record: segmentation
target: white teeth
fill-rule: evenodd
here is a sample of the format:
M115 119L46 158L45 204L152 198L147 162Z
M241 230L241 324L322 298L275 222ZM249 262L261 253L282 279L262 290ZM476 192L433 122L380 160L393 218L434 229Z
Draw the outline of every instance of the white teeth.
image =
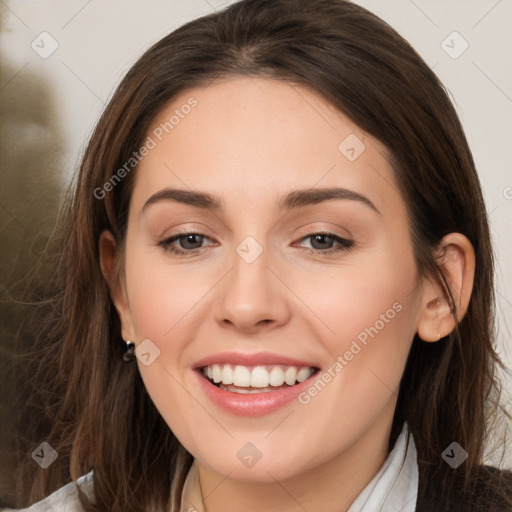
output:
M279 367L274 367L271 371L269 375L269 382L271 386L282 386L284 383L284 374L283 370Z
M264 367L256 367L252 370L251 377L251 387L264 388L269 385L269 374Z
M300 368L302 369L298 370L296 378L299 383L304 381L312 375L313 371L311 368Z
M221 369L219 365L218 364L214 364L212 368L212 377L214 382L217 383L221 382L222 379L221 374Z
M271 366L262 366L248 367L240 365L235 366L228 364L214 364L207 367L203 368L203 374L217 384L221 383L224 385L234 385L238 387L249 387L262 389L272 387L279 387L285 384L291 386L304 381L310 377L314 372L313 367L300 367L279 365Z
M233 375L233 384L240 387L250 387L251 383L251 374L248 368L244 366L239 366L239 365L235 367Z
M294 367L288 367L284 373L284 377L286 384L290 385L294 385L296 381L297 371L298 370Z
M222 372L222 383L227 385L229 384L233 384L234 380L233 379L233 370L231 366L229 365L224 365Z

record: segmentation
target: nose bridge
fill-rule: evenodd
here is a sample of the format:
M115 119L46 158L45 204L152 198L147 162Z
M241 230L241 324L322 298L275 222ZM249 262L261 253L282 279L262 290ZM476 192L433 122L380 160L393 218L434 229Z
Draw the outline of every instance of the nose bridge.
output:
M289 312L284 291L282 286L269 267L271 255L255 237L247 236L235 249L232 261L232 269L226 277L222 290L216 315L218 321L224 324L230 324L244 330L252 330L260 326L281 324L287 320Z

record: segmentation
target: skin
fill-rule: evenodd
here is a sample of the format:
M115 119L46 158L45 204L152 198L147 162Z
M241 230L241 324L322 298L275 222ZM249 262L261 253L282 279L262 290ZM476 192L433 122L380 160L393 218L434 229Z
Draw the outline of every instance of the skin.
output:
M398 189L383 145L357 127L319 95L304 87L260 78L235 77L183 92L154 120L148 134L193 96L199 104L143 159L137 170L130 209L123 262L124 278L116 281L113 271L117 248L108 230L100 238L100 261L121 319L123 338L140 342L148 337L160 350L160 355L149 367L137 362L148 392L163 417L183 445L197 460L206 511L286 510L345 511L384 463L401 375L415 333L432 343L456 326L439 284L429 280L420 281L414 261L407 209ZM250 418L237 416L218 408L204 395L191 368L199 359L228 350L250 353L266 351L305 360L326 371L362 331L374 324L396 302L403 308L306 406L294 401L270 414ZM465 236L453 233L441 240L446 252L444 263L461 316L467 308L473 282L474 252ZM335 199L289 211L279 211L279 198L295 188L345 187L369 198L379 212L356 200ZM142 210L147 199L165 187L205 191L220 197L223 209L214 212L172 201L160 201ZM158 243L186 230L205 235L186 246L187 239L173 242L179 248L203 246L191 256L175 255ZM264 248L262 254L250 265L239 256L235 248L250 235ZM355 242L350 249L321 254L338 242L316 241L307 237L325 231ZM351 133L365 143L365 150L352 162L337 147ZM250 469L240 462L236 453L249 441L261 451L262 459Z

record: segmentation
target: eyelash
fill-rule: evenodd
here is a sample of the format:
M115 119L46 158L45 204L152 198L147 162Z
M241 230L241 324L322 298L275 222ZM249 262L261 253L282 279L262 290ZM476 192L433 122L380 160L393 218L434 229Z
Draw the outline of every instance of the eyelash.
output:
M326 232L315 232L300 239L301 241L318 236L325 236L333 239L334 242L338 242L339 245L325 250L304 247L303 249L308 249L311 255L319 255L321 256L340 251L349 251L354 245L354 241L340 237L332 233ZM195 256L203 247L187 250L172 245L173 243L181 238L192 235L209 239L206 236L195 232L183 233L179 233L158 243L158 246L162 247L164 250L181 256Z

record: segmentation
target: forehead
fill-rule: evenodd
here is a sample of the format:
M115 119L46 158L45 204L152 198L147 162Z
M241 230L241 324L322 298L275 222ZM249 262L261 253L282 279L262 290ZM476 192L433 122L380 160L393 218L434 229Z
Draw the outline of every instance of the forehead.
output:
M395 181L393 170L387 159L386 148L378 141L364 132L320 95L305 86L261 78L238 77L214 81L207 86L188 89L179 94L155 117L146 134L155 144L137 168L133 201L139 203L159 189L166 187L192 188L210 191L216 195L240 199L240 193L246 193L245 200L268 199L275 193L276 198L292 188L342 186L364 192L374 198L377 206L401 200Z

